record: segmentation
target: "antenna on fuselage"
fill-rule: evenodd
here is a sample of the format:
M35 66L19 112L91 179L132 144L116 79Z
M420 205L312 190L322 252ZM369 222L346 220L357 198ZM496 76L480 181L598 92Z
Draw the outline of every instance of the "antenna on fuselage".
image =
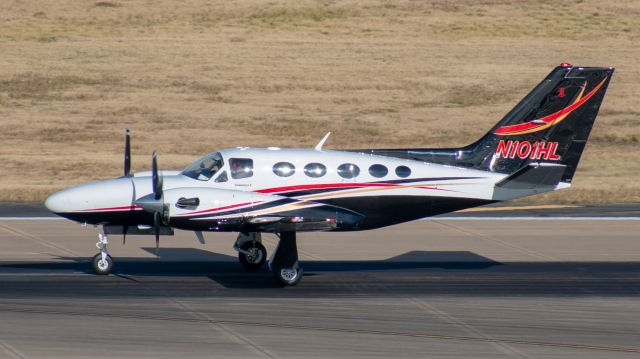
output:
M315 147L316 152L317 151L321 151L322 149L322 147L331 134L331 132L328 132Z

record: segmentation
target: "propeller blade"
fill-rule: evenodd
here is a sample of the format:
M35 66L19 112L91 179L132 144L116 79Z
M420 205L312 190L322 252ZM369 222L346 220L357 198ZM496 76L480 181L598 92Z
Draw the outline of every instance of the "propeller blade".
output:
M155 149L152 154L152 181L154 196L154 200L160 200L163 195L163 180L161 175L159 174L157 162L157 154Z
M154 192L154 194L157 187L158 176L157 163L157 152L154 150L152 153L152 169L151 167L152 173L152 188Z
M128 176L130 175L131 163L131 159L130 138L130 130L126 128L125 137L125 142L124 163L124 176Z
M163 203L163 178L162 174L159 174L158 177L157 187L154 192L156 196L155 198L158 200L161 200Z
M123 227L123 245L127 244L126 243L126 235L128 230L128 226L126 225L124 226Z
M159 212L155 212L154 215L154 228L156 243L156 256L159 257L159 243L160 233L161 215Z

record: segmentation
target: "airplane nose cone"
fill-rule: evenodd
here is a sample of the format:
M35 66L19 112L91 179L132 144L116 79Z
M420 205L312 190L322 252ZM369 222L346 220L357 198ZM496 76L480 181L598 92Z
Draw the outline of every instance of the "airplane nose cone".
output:
M119 178L117 179L100 181L83 184L59 191L49 196L45 202L45 206L52 212L63 216L70 219L86 222L90 216L102 213L127 211L132 209L133 190L133 186L129 178Z
M44 203L46 208L50 211L54 213L63 213L69 210L70 205L69 196L65 194L69 190L63 190L54 193L47 198Z

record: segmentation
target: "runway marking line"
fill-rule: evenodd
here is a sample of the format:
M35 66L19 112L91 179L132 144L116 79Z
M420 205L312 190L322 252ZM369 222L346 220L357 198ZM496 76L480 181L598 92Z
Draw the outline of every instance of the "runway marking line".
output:
M277 357L252 340L245 336L220 323L217 323L209 319L206 314L193 309L188 305L175 298L165 295L161 296L171 304L192 317L193 319L201 321L211 328L218 331L237 344L245 346L255 355L275 359ZM126 280L133 281L142 285L144 289L149 289L145 282L141 282L128 275L114 274L112 275L122 278Z
M57 217L0 217L0 221L44 221L53 220L51 221L65 220L65 218Z
M168 300L179 308L185 313L196 319L203 320L208 326L218 330L228 337L230 339L238 344L246 346L252 352L260 356L274 359L278 356L276 356L246 336L239 333L225 325L209 319L206 314L192 308L186 304L174 298L167 297Z
M553 209L576 208L582 208L582 206L570 205L530 205L526 206L514 206L492 207L485 207L471 208L459 211L460 213L477 212L487 212L500 211L523 210Z
M513 249L517 251L536 258L551 261L557 261L558 259L554 257L535 251L522 247L512 243L506 242L497 238L487 235L470 230L460 228L452 224L441 223L438 221L434 222L444 227L474 238L479 238L493 243L501 246Z
M221 320L190 318L149 316L138 315L110 314L109 318L167 321L205 323L224 325L229 325L273 328L344 333L377 335L442 340L484 342L562 348L617 352L634 353L640 353L640 348L603 346L573 343L552 342L518 339L496 338L477 337L471 336L442 335L427 333L420 333L355 329L333 327L313 326L292 324ZM84 313L69 311L43 310L20 308L8 308L0 306L0 312L24 313L29 314L65 315L78 316L97 317L104 318L104 313Z
M12 346L10 345L5 341L0 339L0 348L1 348L12 357L14 358L18 358L22 359L23 358L28 358Z
M82 255L72 250L68 249L44 239L38 237L13 227L6 224L0 224L0 228L5 230L5 231L18 236L24 238L28 239L34 242L49 248L57 250L67 255L78 257L81 257Z
M442 320L459 328L460 328L468 334L479 337L493 339L494 337L484 333L475 327L451 315L444 311L437 308L433 305L425 301L420 300L416 298L408 298L408 300L411 304L424 311L435 315ZM489 342L488 344L501 352L510 356L515 356L521 358L531 358L531 357L512 346L507 343L499 342Z
M505 217L483 216L467 216L469 217L461 216L457 217L449 216L445 216L441 217L426 217L419 220L444 221L462 221L466 220L473 221L508 221L512 220L531 221L640 221L640 217L565 217L567 216L559 217L547 217L525 216L511 216Z

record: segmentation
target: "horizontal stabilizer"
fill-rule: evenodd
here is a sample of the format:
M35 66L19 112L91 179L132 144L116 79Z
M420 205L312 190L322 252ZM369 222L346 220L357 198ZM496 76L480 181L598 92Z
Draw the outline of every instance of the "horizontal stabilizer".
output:
M522 190L544 187L554 187L559 184L567 166L562 164L552 163L531 163L497 183L496 187L507 189Z

